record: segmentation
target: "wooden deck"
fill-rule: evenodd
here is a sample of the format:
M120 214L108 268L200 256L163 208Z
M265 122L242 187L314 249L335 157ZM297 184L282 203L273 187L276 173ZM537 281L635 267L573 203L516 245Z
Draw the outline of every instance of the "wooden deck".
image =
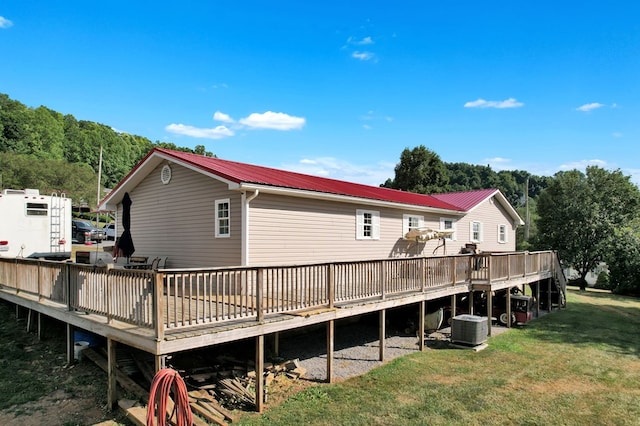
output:
M497 290L556 277L558 268L556 253L548 252L424 257L269 267L248 267L152 271L121 269L26 259L0 259L0 297L78 327L158 355L238 340L435 299L476 290Z
M256 371L264 371L264 340L267 335L316 324L325 324L327 337L327 381L333 380L334 321L375 312L379 314L380 360L384 360L385 318L387 309L415 304L422 313L428 301L464 293L469 294L471 308L474 291L493 291L546 280L549 298L547 306L551 309L551 282L563 293L566 284L555 251L425 257L262 267L258 266L227 268L139 270L27 259L0 258L0 298L38 313L38 325L42 314L67 324L67 360L73 362L73 329L78 328L106 337L108 360L108 404L113 407L117 400L116 371L116 347L119 342L154 354L156 371L164 367L165 356L172 353L255 337ZM264 381L258 379L256 383L257 411L263 410ZM419 315L418 332L424 336L424 315ZM424 350L424 339L419 339L419 348ZM491 296L487 308L491 313Z

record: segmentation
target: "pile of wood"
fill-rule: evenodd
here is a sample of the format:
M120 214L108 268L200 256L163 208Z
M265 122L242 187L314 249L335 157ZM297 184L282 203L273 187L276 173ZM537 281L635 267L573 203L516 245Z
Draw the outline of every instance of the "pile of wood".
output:
M244 366L241 361L226 357L221 363L217 363L218 369L210 368L205 371L198 369L184 372L184 378L188 385L202 391L208 392L220 401L223 406L235 409L251 410L255 409L256 393L255 395L256 373L251 364ZM278 377L285 377L291 380L297 380L305 374L306 370L298 364L300 360L296 359L275 364L266 362L263 376L265 383L265 388L264 402L268 401L268 386Z
M228 356L220 356L215 359L214 366L178 370L188 387L189 403L194 414L209 423L227 425L235 420L233 409L252 410L256 409L256 373L252 362L244 362ZM116 380L121 387L145 403L149 400L148 384L153 381L153 369L147 360L141 359L137 353L123 353L118 351L117 358ZM267 402L268 387L276 380L296 380L305 375L306 370L300 366L298 358L278 363L266 363L262 376L265 381L265 390L264 401ZM146 409L138 402L130 400L120 400L119 405L135 424L146 424ZM107 367L106 353L100 350L86 349L84 355L106 371ZM194 417L194 424L208 424ZM174 407L170 401L169 407ZM131 378L136 377L138 381Z

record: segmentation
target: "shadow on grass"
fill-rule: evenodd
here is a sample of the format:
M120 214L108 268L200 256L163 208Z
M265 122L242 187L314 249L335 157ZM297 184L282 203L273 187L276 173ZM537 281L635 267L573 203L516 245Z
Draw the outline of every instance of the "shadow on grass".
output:
M613 295L607 293L590 291L580 292L570 290L567 308L561 310L532 322L528 328L529 332L538 339L544 341L575 344L576 346L587 345L597 345L620 354L640 356L640 334L638 330L640 323L640 300Z

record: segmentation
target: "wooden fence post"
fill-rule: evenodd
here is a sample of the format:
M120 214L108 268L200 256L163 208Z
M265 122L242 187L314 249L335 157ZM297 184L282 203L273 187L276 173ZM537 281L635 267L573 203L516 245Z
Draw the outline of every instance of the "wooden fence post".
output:
M165 321L164 314L164 273L155 273L152 281L153 283L153 293L154 295L153 312L154 329L155 333L156 341L162 341L164 338Z
M41 276L42 272L41 265L42 261L38 261L37 264L37 271L38 277L37 275L38 293L38 299L40 303L44 298L42 294L42 283Z
M334 308L335 296L335 264L329 264L327 274L327 296L328 300L329 308Z
M263 296L263 281L264 271L262 268L258 268L256 275L256 298L257 320L258 322L262 322L264 319Z
M386 267L387 263L383 260L381 261L380 262L380 286L381 298L383 301L386 297L387 282L386 279Z

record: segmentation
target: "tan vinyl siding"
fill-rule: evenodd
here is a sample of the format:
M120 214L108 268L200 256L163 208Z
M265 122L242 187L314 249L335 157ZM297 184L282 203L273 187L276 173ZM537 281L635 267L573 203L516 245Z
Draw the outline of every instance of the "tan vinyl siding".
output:
M502 206L492 197L478 206L463 218L457 222L457 237L458 249L471 241L470 232L470 223L474 221L478 221L482 223L482 241L476 244L481 251L515 251L516 241L516 228L513 221ZM506 225L507 237L507 242L503 244L498 242L498 225ZM455 251L451 254L459 252Z
M171 163L172 172L171 181L167 185L161 184L160 173L163 165L159 166L144 179L130 194L132 200L131 215L131 232L136 250L134 255L147 256L167 256L167 267L195 267L239 265L241 257L241 194L227 190L227 185L209 177L177 165ZM230 202L231 220L231 238L215 238L215 200L228 198ZM123 232L120 220L118 226L118 234ZM118 205L119 219L122 207Z
M250 203L250 240L249 263L256 265L285 263L359 260L406 256L414 256L423 252L428 254L438 245L435 241L417 247L415 242L402 240L402 215L408 213L424 215L426 225L438 223L439 218L425 214L385 208L379 208L347 203L331 202L309 199L279 196L270 194L261 194ZM356 213L358 209L377 211L380 215L380 239L356 240Z

